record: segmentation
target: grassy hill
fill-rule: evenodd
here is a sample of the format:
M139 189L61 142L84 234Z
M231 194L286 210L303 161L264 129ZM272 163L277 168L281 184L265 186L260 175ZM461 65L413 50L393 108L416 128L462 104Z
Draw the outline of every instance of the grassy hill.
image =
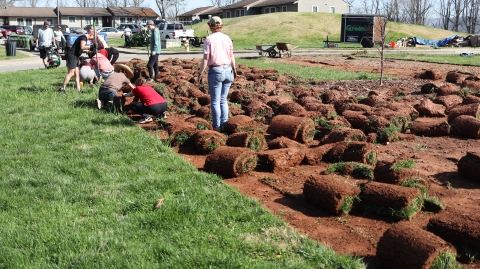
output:
M319 48L323 47L323 41L328 36L329 40L340 40L341 28L341 14L319 13L303 12L299 13L289 12L284 12L224 19L223 18L224 26L223 32L231 37L234 42L235 49L254 48L256 44L269 44L277 42L289 42L294 44L300 48ZM413 37L415 36L433 40L439 40L456 34L463 35L468 35L425 26L388 22L386 28L387 38L387 42L396 40L402 37ZM193 26L196 36L207 36L208 27L205 21ZM351 46L351 44L341 44Z

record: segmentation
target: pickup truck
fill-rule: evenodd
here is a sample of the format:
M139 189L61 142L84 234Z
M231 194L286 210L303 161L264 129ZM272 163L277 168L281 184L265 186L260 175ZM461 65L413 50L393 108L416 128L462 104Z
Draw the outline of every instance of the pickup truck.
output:
M176 39L180 38L184 39L194 37L194 30L192 29L185 29L183 24L182 23L174 22L168 22L164 21L166 22L161 22L156 25L158 26L160 33L161 39Z

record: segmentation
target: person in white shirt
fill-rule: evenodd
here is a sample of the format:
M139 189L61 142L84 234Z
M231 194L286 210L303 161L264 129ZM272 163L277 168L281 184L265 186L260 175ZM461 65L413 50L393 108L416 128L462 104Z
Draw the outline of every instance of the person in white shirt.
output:
M46 47L55 47L52 45L55 45L55 40L53 30L49 27L50 23L46 20L44 23L44 29L39 29L36 41L36 47L39 51L40 53L40 57L43 61L45 68L47 68L47 64L45 59L47 55Z
M57 30L53 31L55 40L58 48L62 47L61 48L63 49L64 45L66 46L66 40L64 36L62 31L62 27L60 25L55 29ZM57 49L57 53L58 55L58 51Z
M132 29L131 31L130 26L126 26L124 30L124 34L123 32L122 37L125 37L125 47L130 47L131 45L131 41Z

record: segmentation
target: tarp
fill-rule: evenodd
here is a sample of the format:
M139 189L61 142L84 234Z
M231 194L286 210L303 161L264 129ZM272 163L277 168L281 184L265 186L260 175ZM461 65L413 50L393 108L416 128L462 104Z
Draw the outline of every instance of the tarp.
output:
M417 44L423 45L436 46L440 47L445 46L451 41L454 39L461 37L457 35L453 35L455 36L448 37L442 40L428 40L418 37L413 37L414 43Z

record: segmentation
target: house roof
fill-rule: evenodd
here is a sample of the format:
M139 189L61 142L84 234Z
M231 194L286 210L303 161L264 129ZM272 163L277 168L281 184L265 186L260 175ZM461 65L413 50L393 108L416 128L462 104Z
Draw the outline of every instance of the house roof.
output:
M111 14L104 8L96 8L70 7L59 7L59 11L62 16L85 16L89 17L96 16L111 16Z
M205 13L209 13L210 10L217 8L216 6L210 6L206 7L203 7L197 8L179 15L177 16L193 16L205 14Z
M253 4L250 6L254 7L258 7L273 6L281 5L294 4L298 2L298 0L264 0L266 1L261 1Z
M49 7L8 7L4 9L0 9L0 16L5 17L32 17L32 15L32 14L36 14L33 17L38 18L46 18L57 17L57 14L55 12L55 8Z
M256 3L259 2L263 1L261 0L243 0L236 3L222 7L222 10L228 9L241 8L245 8L251 6Z
M158 17L158 15L153 9L149 8L141 7L137 8L131 7L109 7L107 8L113 16L123 16L144 17Z

